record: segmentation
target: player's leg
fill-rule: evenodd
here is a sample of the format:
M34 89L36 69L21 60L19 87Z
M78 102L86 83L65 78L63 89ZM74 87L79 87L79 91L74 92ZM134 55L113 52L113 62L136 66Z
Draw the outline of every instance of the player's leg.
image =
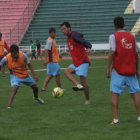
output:
M5 77L5 67L4 66L1 68L2 72L2 77Z
M61 85L60 79L60 75L56 75L55 77L56 83L58 87L62 88Z
M86 99L85 104L90 104L89 95L89 89L86 79L86 77L82 76L80 76L80 80L84 88L84 91Z
M32 91L33 89L34 99L36 100L41 104L45 103L44 102L38 95L38 88L36 84L32 85L31 84Z
M53 77L52 75L48 75L44 81L43 85L41 90L44 91L46 91L46 88L48 84Z
M48 84L53 77L54 74L52 73L54 72L56 68L52 66L55 64L53 63L48 63L47 66L47 74L46 72L47 76L46 79L45 79L43 84L42 89L41 91L45 91Z
M19 86L15 85L12 87L12 89L9 99L8 104L8 108L10 108L14 98L17 92Z
M112 108L113 116L114 120L118 120L118 100L119 94L117 94L113 92L112 93L112 101L111 99L112 103Z
M85 90L85 94L88 102L89 94L89 90L86 80L87 75L88 71L89 64L87 63L82 63L84 64L79 65L81 66L75 67L72 65L69 66L73 68L74 68L75 72L76 75L80 76L80 80L82 84L83 85L78 84L78 85L73 87L73 90L77 91L82 90L84 90L84 86L86 89Z
M24 79L20 78L20 82L26 85L31 87L33 91L34 96L34 100L36 100L41 104L45 103L44 102L38 95L38 88L34 80L31 76L29 76L25 78Z
M20 86L20 78L14 75L10 75L10 80L12 89L8 102L8 108L10 108L14 98L16 94L18 89Z
M129 92L133 100L136 107L137 112L138 116L138 121L140 121L140 98L138 94L139 90L140 92L139 82L136 75L132 75L134 76L128 76L127 80L127 84L129 89Z
M31 60L33 60L33 51L32 49L31 56Z
M33 54L33 56L36 60L36 51L34 49Z
M112 98L111 100L113 116L113 122L112 120L111 124L117 124L119 122L118 115L118 104L119 94L120 96L123 92L126 86L126 78L127 80L126 76L121 75L119 74L114 70L113 70L111 75L110 90L112 94Z
M72 73L76 71L72 68L70 67L68 67L64 72L65 76L71 81L72 81L74 85L78 85L79 83L72 74Z
M138 93L133 93L135 94L131 94L131 96L133 100L136 107L137 112L139 117L140 117L140 99Z
M32 88L33 92L35 98L38 98L38 88L36 84L29 86Z

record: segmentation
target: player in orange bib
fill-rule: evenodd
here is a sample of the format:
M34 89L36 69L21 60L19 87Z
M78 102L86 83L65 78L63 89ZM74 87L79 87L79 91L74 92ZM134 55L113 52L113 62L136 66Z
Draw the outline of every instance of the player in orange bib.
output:
M5 65L7 65L10 72L10 76L12 89L10 97L8 103L8 108L10 108L15 95L16 95L18 89L21 85L20 84L22 83L27 85L31 87L33 91L34 95L34 99L38 101L40 104L44 103L44 101L40 98L38 96L38 88L34 80L32 79L34 78L37 82L38 81L38 77L36 76L33 68L28 59L27 55L19 50L18 46L16 45L12 45L10 48L10 53L5 56L0 63L0 68ZM30 76L27 70L26 65L27 64L32 74L33 74L33 78Z
M48 37L46 46L45 47L45 59L44 63L45 67L47 64L47 74L48 76L46 78L42 87L42 91L45 91L47 86L49 82L53 77L54 75L56 79L56 82L57 86L61 88L60 75L60 69L59 62L59 58L61 58L61 56L59 55L55 39L55 30L54 28L50 28L49 31L49 33L50 37Z
M4 55L4 49L6 49L9 53L10 51L10 50L5 40L2 40L2 33L0 31L0 61L3 59ZM2 77L5 77L5 67L2 67Z

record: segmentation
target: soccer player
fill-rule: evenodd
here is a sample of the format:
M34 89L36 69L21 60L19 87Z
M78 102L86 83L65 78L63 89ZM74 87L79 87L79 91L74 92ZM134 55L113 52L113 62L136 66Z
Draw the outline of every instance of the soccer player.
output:
M0 69L1 67L2 66L7 65L10 72L10 76L12 89L11 94L9 98L8 104L8 108L10 108L15 95L16 95L17 91L20 86L21 83L25 84L31 87L33 91L34 95L34 99L38 101L40 104L44 103L44 101L38 97L38 88L35 82L32 78L31 75L30 77L26 68L26 64L27 64L30 70L33 75L33 77L37 82L38 78L35 74L34 70L28 59L26 54L20 51L17 45L11 45L10 49L10 53L5 56L0 63Z
M72 32L71 29L71 25L67 22L65 22L60 25L61 27L61 29L65 36L67 36L67 46L68 44L69 51L72 57L73 62L64 72L64 73L68 79L72 81L75 86L74 85L73 90L77 91L80 90L84 90L85 95L86 99L85 104L90 104L89 95L89 88L87 83L86 80L88 69L90 62L88 57L87 54L88 53L91 53L91 49L92 45L83 38L83 35L77 32ZM73 77L72 73L74 73L74 71L76 75L80 76L80 80L82 84L82 85ZM87 49L87 53L86 53L85 48Z
M47 66L47 76L42 87L42 90L40 91L46 91L46 88L48 84L53 77L54 75L55 77L56 83L58 87L62 88L61 86L60 77L60 73L59 58L61 58L61 55L59 55L56 42L55 39L56 32L55 28L50 28L49 31L49 36L51 37L48 37L47 42L45 48L45 57L44 66L48 65Z
M138 93L139 90L140 92L140 89L138 81L138 74L139 76L138 69L138 47L135 40L134 36L131 33L127 32L123 29L125 25L124 23L124 19L121 17L116 17L114 20L114 27L116 32L114 34L110 35L109 39L110 49L108 61L106 73L107 78L110 78L110 68L112 64L112 72L111 77L110 90L112 93L112 110L114 119L113 120L111 123L112 124L116 124L119 122L118 115L118 101L119 95L121 95L124 90L126 86L128 86L129 92L135 104L138 115L138 121L140 121L140 99Z
M8 50L6 51L9 52L10 52L10 50L5 40L2 40L2 33L0 31L0 61L3 59L4 55L4 49ZM5 77L5 67L3 65L2 70L2 77Z
M36 43L35 43L31 40L30 39L31 48L32 50L31 59L32 61L34 57L36 61Z
M36 41L37 51L37 59L41 58L42 60L41 53L41 46L39 40Z

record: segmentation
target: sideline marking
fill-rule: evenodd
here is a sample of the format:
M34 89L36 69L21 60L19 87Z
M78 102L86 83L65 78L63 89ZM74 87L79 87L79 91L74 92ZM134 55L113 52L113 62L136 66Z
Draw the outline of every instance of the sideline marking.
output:
M89 69L104 68L107 66L97 66L95 67L89 67ZM47 71L47 69L37 69L33 71L39 72L43 71ZM60 68L60 70L65 70L67 68ZM7 73L9 73L9 71L4 72ZM28 70L29 72L31 71L29 70ZM0 71L0 73L1 73L1 72Z

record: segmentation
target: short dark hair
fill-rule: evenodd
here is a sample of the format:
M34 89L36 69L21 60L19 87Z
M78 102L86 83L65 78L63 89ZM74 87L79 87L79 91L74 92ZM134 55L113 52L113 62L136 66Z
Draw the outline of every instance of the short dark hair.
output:
M19 47L16 45L14 44L10 46L10 52L19 51Z
M123 28L125 26L124 22L124 18L122 17L117 17L115 18L114 19L114 24L116 28Z
M61 27L65 25L68 29L69 27L71 31L71 26L69 22L62 22L64 23L60 24Z
M49 33L55 32L54 33L56 32L55 28L50 28L49 31Z

